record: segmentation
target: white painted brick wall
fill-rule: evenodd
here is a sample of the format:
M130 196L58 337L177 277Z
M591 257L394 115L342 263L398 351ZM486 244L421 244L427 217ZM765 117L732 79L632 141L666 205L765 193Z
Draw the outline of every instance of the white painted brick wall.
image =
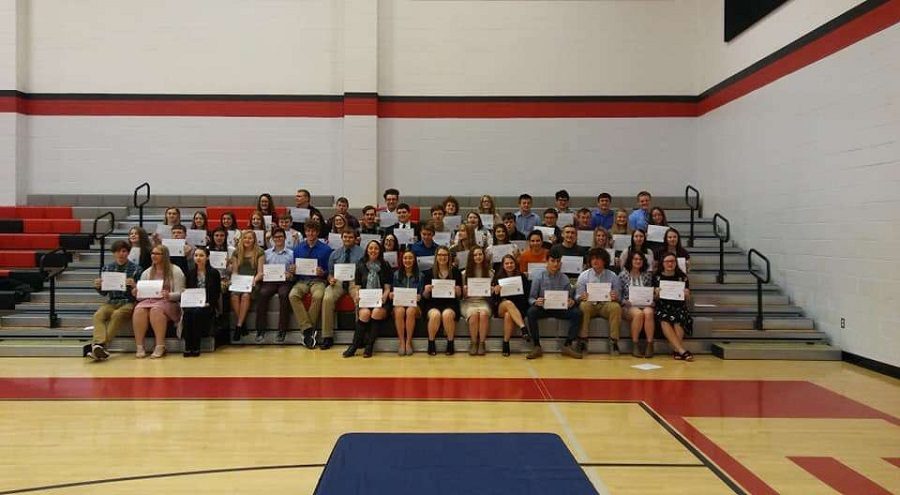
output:
M823 330L846 351L900 366L900 316L900 269L900 61L900 26L894 26L698 119L697 181L704 194L707 215L720 210L735 226L733 234L742 247L755 247L771 258L777 282L783 285L796 303L805 308ZM846 329L840 329L840 317L846 318Z

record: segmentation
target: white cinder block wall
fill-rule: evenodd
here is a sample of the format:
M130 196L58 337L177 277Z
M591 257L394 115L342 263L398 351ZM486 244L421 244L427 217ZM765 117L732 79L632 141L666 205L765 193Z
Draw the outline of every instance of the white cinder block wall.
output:
M783 285L796 303L807 310L821 330L826 331L843 350L900 367L899 311L900 303L900 140L900 26L893 26L812 65L779 80L698 119L696 180L705 197L705 213L721 212L732 221L734 238L744 247L755 247L771 258L777 283ZM842 316L847 328L839 328Z

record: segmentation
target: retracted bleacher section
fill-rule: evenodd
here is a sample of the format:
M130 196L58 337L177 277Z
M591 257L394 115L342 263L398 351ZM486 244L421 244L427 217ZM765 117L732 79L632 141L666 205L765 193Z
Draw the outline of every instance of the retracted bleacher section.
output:
M10 243L0 245L0 276L33 278L31 300L17 304L14 312L3 312L0 322L0 355L81 355L81 346L89 340L93 313L103 300L91 286L100 266L99 244L90 238L92 219L112 209L118 220L106 244L127 237L128 229L138 223L137 209L131 207L131 195L84 196L29 196L29 202L49 205L42 207L0 207L0 238ZM697 204L692 211L685 197L655 197L652 204L665 208L669 222L687 240L691 215L695 217L690 275L695 323L693 336L685 342L693 353L711 353L715 344L742 343L761 344L767 342L823 345L828 339L774 283L761 284L764 319L760 329L754 328L757 315L757 281L748 267L746 252L730 241L722 243L711 217L699 217ZM163 219L165 207L176 206L181 210L182 222L187 224L196 210L206 210L211 228L217 226L222 212L234 212L240 225L247 225L257 196L172 196L154 195L143 209L144 226L150 233ZM58 277L56 296L60 328L47 328L49 295L37 271L41 253L65 245L71 259L68 270ZM354 320L352 299L345 296L338 303L336 344L350 343ZM402 196L401 201L412 205L413 217L427 219L430 206L441 202L444 197ZM606 353L607 322L601 318L592 320L590 352ZM556 350L553 337L565 335L565 325L550 319L541 322L546 351ZM394 351L397 345L393 325L388 324L375 350ZM500 351L502 320L493 319L487 350ZM334 212L333 197L312 197L312 202L328 219ZM113 351L132 351L134 346L129 327L113 344ZM515 211L518 197L494 197L499 212ZM463 215L478 206L479 196L458 197ZM302 339L293 313L286 344L298 344ZM570 208L595 207L595 197L571 197ZM277 327L278 301L273 298L267 311L269 328ZM553 204L553 197L535 197L533 209L537 214ZM293 196L274 196L279 214L294 204ZM69 342L70 347L45 351L38 346L37 341ZM620 346L625 354L631 350L627 323L623 322ZM457 338L464 346L468 337L465 320L458 321ZM424 321L416 331L416 350L425 348ZM4 350L4 344L18 339L34 343L32 347L20 345L17 350ZM612 207L632 208L634 198L616 197ZM668 346L657 329L657 351L662 354ZM513 339L513 353L528 350L522 341ZM171 352L179 350L182 344L173 338L166 343ZM256 311L251 310L246 323L253 331ZM727 276L718 281L720 256ZM362 205L353 204L350 212L359 218ZM239 343L255 344L252 332ZM274 344L275 335L267 335L264 344ZM204 341L204 350L212 349L212 341Z

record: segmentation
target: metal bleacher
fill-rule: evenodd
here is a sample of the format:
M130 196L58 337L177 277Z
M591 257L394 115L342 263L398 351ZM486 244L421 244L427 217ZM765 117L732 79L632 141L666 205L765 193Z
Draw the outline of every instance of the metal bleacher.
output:
M691 284L695 322L693 334L685 343L693 353L712 353L723 358L754 359L840 359L840 351L828 345L827 335L816 330L814 322L775 284L768 282L768 274L762 264L748 261L748 252L731 241L729 224L722 215L703 216L699 192L689 186L684 197L656 197L652 203L665 209L670 225L681 231L683 240L688 241L693 216L693 245L687 248L691 254ZM210 206L247 206L255 204L256 196L150 196L148 186L145 198L137 189L133 195L33 195L28 198L29 205L73 205L73 217L81 220L82 233L92 235L92 243L88 249L67 250L70 262L55 278L55 293L50 294L48 274L43 274L43 289L32 293L30 301L16 304L14 310L0 312L0 356L81 356L83 346L90 341L91 316L103 299L91 287L101 264L101 243L108 248L117 239L127 239L128 228L138 224L140 216L149 232L162 219L165 206L179 206L185 223L198 210ZM606 353L606 320L596 319L592 323L590 352ZM541 322L546 351L556 351L552 336L565 334L561 326L553 319ZM336 344L348 344L352 337L353 315L339 314ZM404 196L402 201L421 208L425 217L430 205L441 202L444 197ZM129 327L115 340L111 351L133 352L134 344ZM389 331L378 340L376 351L394 351L397 345L392 325L387 325ZM499 351L501 345L502 321L493 319L488 351ZM333 197L317 196L311 199L327 218L332 212ZM517 197L496 197L495 201L501 212L516 210ZM595 206L595 197L572 197L570 203L573 209ZM534 210L539 212L553 204L553 197L534 197ZM457 326L457 339L463 349L469 336L462 319ZM277 320L277 298L273 298L267 312L270 325L273 329ZM623 322L621 346L623 353L631 351L627 323ZM458 197L463 212L473 208L479 197ZM631 207L634 198L614 198L613 207ZM301 341L300 331L291 331L285 345L296 345ZM275 196L276 205L293 205L293 196ZM417 334L415 345L417 350L425 348L424 327ZM170 351L180 351L181 343L172 337L166 342ZM667 351L665 340L657 329L658 353ZM513 352L526 351L526 343L513 339ZM250 335L237 344L257 345ZM214 350L213 340L204 340L205 351ZM274 335L269 335L263 345L274 345ZM256 318L252 311L247 321L251 327ZM359 208L351 208L351 213L359 216ZM51 298L55 299L55 311L51 312ZM56 313L53 326L50 313ZM211 219L210 224L215 225L219 219ZM291 315L292 329L297 327ZM143 203L141 210L134 206Z

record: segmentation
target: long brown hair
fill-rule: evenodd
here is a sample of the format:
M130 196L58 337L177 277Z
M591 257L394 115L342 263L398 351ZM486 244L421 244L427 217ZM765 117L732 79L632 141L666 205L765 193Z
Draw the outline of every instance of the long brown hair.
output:
M490 265L484 248L480 246L475 246L470 249L467 261L466 272L466 278L485 277L490 277ZM483 260L480 264L476 264L474 260L474 253L479 250L482 252Z

